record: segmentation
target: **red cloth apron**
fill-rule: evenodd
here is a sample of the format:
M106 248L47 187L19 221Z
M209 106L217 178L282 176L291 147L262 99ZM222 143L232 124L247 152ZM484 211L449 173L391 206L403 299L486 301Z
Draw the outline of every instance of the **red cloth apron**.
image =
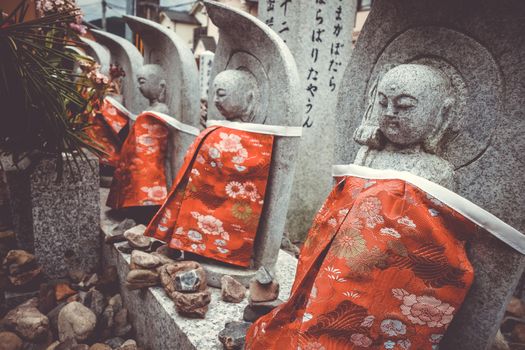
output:
M129 123L129 117L127 113L113 104L110 99L105 98L99 111L92 114L89 119L91 126L85 132L95 144L95 146L103 150L105 154L100 155L100 162L106 165L115 167L117 164L121 147L125 136L122 131Z
M167 242L171 248L186 251L217 260L244 267L250 266L254 241L262 211L270 166L274 136L219 126L212 126L201 132L188 151L183 165L179 172L165 203L150 223L145 234Z
M167 193L166 173L165 166L166 152L169 133L168 127L163 119L150 112L144 112L138 116L129 133L122 147L107 202L108 206L115 209L142 206L160 205L165 201Z
M246 350L281 350L285 349L318 350L353 349L436 350L443 335L462 303L473 281L474 272L465 252L464 239L478 227L473 222L411 183L397 179L368 179L353 176L341 177L317 215L300 255L297 273L290 299L267 315L256 321L247 332Z

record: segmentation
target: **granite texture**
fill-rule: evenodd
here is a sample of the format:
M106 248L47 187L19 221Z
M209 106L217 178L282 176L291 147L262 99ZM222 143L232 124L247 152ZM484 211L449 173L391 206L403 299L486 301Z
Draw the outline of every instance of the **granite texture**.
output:
M85 44L85 48L86 54L94 59L100 66L99 70L103 75L108 75L110 66L110 53L107 47L93 40L81 36L81 41Z
M46 158L23 170L6 172L12 206L14 228L20 248L33 252L49 277L54 278L65 276L69 268L80 268L84 271L94 270L99 266L101 242L99 232L99 187L98 158L90 154L88 162L78 158L78 169L73 165L71 169L64 165L63 181L57 183L56 160Z
M334 133L340 117L336 112L337 95L340 90L342 76L352 51L352 34L357 6L357 0L335 1L298 1L284 2L285 6L272 0L259 0L258 17L270 26L285 41L296 61L300 79L300 93L293 98L300 99L303 134L300 146L291 198L288 210L286 229L292 241L303 240L308 232L314 216L321 206L331 188L331 172L335 143Z
M525 126L524 110L525 98L525 70L524 60L525 44L522 34L525 30L525 3L518 0L502 2L495 0L432 1L428 0L376 0L359 38L343 78L338 100L337 114L340 118L336 138L336 164L353 163L360 145L350 139L360 124L368 106L368 96L379 77L393 67L405 63L423 64L439 69L450 78L457 104L451 115L450 136L440 153L441 157L453 165L456 179L456 192L499 217L521 231L525 231L525 218L522 214L525 198L521 192L525 187L525 177L517 175L524 172ZM448 330L440 348L447 350L482 350L489 349L495 336L507 302L525 268L525 258L515 251L483 233L479 233L467 246L469 256L475 268L475 281L461 309Z
M162 95L159 100L156 91L151 91L159 87L140 86L141 92L150 99L150 105L153 97L157 99L147 108L165 113L185 124L200 128L200 110L199 75L196 63L190 48L174 31L168 29L153 21L133 16L124 16L125 21L135 33L139 34L143 41L144 47L144 66L138 69L137 74L145 76L152 75L151 80L158 81L159 84L164 84ZM170 186L183 162L186 151L195 138L172 129L168 146L167 171L168 186ZM158 74L162 71L162 77Z
M110 63L119 65L124 71L126 75L122 78L121 91L123 98L123 105L133 113L138 114L145 110L148 105L148 101L139 91L138 82L136 77L137 71L142 65L144 60L141 54L135 46L129 41L121 37L105 31L97 30L91 30L97 41L109 49L110 55Z
M215 55L211 77L212 81L223 71L242 69L252 74L257 81L259 104L254 106L250 121L270 125L299 126L301 121L301 104L299 78L294 59L286 45L279 36L263 23L254 17L216 2L204 1L210 20L219 28L220 37ZM267 186L264 206L256 238L254 250L254 268L264 265L271 269L276 263L286 219L286 209L289 203L297 152L300 140L295 137L276 137L274 142L271 167ZM214 104L210 103L208 107L208 119L224 119ZM213 100L215 91L210 91L209 101Z
M176 312L174 303L161 287L152 287L145 290L130 291L123 287L121 292L125 307L129 310L130 320L136 332L140 347L152 349L170 349L187 350L191 349L222 350L222 345L219 340L218 335L228 321L242 321L243 311L248 302L245 298L241 303L228 303L221 300L221 290L216 288L209 288L211 295L211 302L205 319L192 319L181 316ZM280 298L286 300L289 295L294 279L297 260L281 250L278 257L276 276L280 283ZM124 281L129 270L130 256L115 249L121 242L113 246L104 244L103 253L104 265L116 265L120 281ZM118 220L114 218L107 207L103 207L101 214L102 231L107 234L111 233L112 228L118 224ZM107 190L101 189L101 198L107 197Z

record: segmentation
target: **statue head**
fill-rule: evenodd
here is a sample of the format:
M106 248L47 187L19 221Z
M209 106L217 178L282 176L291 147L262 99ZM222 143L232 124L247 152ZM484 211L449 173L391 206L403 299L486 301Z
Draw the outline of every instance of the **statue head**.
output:
M144 96L150 101L150 104L159 103L166 103L166 86L165 75L164 71L161 66L154 64L146 64L139 69L137 73L137 78L139 86L139 89Z
M260 93L256 78L252 73L244 70L233 70L224 70L216 76L213 83L214 98L213 102L221 114L227 119L233 121L252 122L255 117L255 112L260 100Z
M390 143L402 148L420 144L427 153L435 153L443 136L449 125L449 112L454 103L452 95L452 90L449 79L439 70L429 66L417 64L402 64L388 71L379 82L369 117L364 123L372 124L375 130L373 135L368 135L369 139L360 139L355 141L377 148L378 144ZM378 143L377 138L381 139Z

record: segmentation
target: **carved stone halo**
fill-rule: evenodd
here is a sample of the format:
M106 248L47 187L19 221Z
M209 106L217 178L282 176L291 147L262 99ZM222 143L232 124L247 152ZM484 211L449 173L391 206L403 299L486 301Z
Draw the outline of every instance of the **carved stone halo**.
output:
M242 70L250 72L255 78L259 87L260 97L259 103L255 108L253 121L257 123L264 124L266 119L268 105L269 87L269 78L261 62L254 56L246 52L237 51L231 55L226 66L225 70L231 69L234 70Z
M472 38L454 30L438 27L419 27L410 29L400 34L386 47L378 58L371 73L367 91L374 91L374 87L382 76L389 70L400 64L413 63L426 65L438 69L448 77L454 92L455 103L449 113L451 120L450 127L445 135L440 156L452 163L455 169L466 166L480 157L489 145L492 129L490 125L490 118L500 113L503 84L496 62L488 50ZM462 50L450 50L450 42L456 43ZM481 76L485 77L482 82L478 80ZM474 65L472 60L474 56L476 60Z

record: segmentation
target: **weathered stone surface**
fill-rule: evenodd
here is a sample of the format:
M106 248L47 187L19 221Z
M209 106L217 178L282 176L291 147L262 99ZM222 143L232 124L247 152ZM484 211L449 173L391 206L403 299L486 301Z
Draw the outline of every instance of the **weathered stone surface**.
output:
M223 345L225 350L240 350L244 349L244 345L247 331L251 324L247 322L227 322L224 329L220 331L218 335L219 339Z
M159 278L159 274L155 272L148 270L140 269L135 270L131 270L128 274L126 280L126 284L127 288L131 290L145 288L153 286L158 285L160 281Z
M89 350L89 345L85 344L76 344L78 345L74 345L71 349L72 350Z
M279 299L275 299L277 300L262 302L254 302L250 300L249 305L246 306L243 313L243 319L248 322L253 322L262 316L267 314L271 311L278 306L284 302Z
M23 342L15 333L9 332L0 332L0 350L21 350L22 348Z
M56 307L57 303L55 292L55 287L50 284L44 283L40 285L38 300L38 309L44 314L46 314Z
M175 280L177 273L186 271L203 269L201 268L199 263L192 261L183 261L172 264L163 265L163 266L159 268L159 271L161 283L169 296L174 300L178 292ZM199 283L197 290L202 291L207 290L205 274L203 278Z
M144 232L147 226L142 225L138 225L134 227L125 231L124 236L127 240L129 245L133 248L143 250L149 248L152 240L148 237L144 236Z
M260 93L259 103L254 99L241 108L249 112L249 119L244 118L236 120L269 125L301 126L303 95L300 91L300 81L294 59L289 49L279 36L262 23L243 12L229 8L217 2L210 1L205 3L208 14L213 23L219 28L220 37L215 56L211 79L214 82L219 76L237 71L237 76L240 67L257 79L257 87ZM254 262L255 268L263 266L273 267L276 261L286 218L286 209L289 203L297 153L300 139L295 137L287 137L275 136L272 152L272 160L265 198L265 207L261 216L254 248ZM221 113L215 104L209 103L208 108L208 115L217 118L228 118L228 114ZM238 91L231 97L238 100L247 95L245 91ZM208 99L213 100L216 90L211 90Z
M113 295L118 292L119 283L118 282L118 272L116 266L107 266L103 268L102 273L97 282L96 287L101 291L109 295Z
M505 339L503 335L500 331L498 331L495 338L494 342L490 350L510 350L509 345Z
M269 284L264 285L260 283L256 280L251 280L249 287L249 300L255 302L262 302L276 300L279 294L279 284L275 281Z
M123 339L119 337L113 337L115 338L108 339L105 343L113 349L117 349L119 347L124 343L124 339Z
M509 302L506 311L509 313L515 316L520 318L525 317L525 303L520 299L513 296Z
M114 323L115 335L119 337L123 337L128 334L131 330L132 328L130 324L128 322L128 310L124 308L123 308L117 312L114 317Z
M204 318L208 310L208 306L211 301L211 295L209 291L202 291L204 292L190 293L177 293L175 299L175 304L177 312L183 316L200 318Z
M153 252L150 254L158 258L160 262L160 265L163 265L176 263L176 261L163 254L157 252Z
M91 350L112 350L112 347L108 346L110 345L99 343L95 343L88 349Z
M295 59L301 81L301 111L303 130L298 159L298 166L294 177L292 194L288 210L286 229L294 240L302 240L308 231L313 218L331 189L331 169L335 145L334 135L339 125L339 116L336 112L337 93L344 90L340 83L343 74L352 52L352 33L357 5L357 0L348 0L343 3L336 1L325 1L312 3L308 1L288 1L285 6L276 6L273 0L259 1L259 18L267 23L284 39Z
M85 340L91 335L95 328L97 319L95 314L88 308L78 302L71 302L63 307L58 316L58 324L59 338L62 342L69 338L79 341Z
M110 236L106 236L106 240L109 237L117 235L123 235L127 230L132 229L132 228L137 226L137 224L134 219L129 218L125 218L124 220L120 222L117 226L114 227L112 231L112 235Z
M281 249L288 252L293 255L293 256L298 258L300 253L300 249L294 244L291 241L286 235L284 236L283 237L281 243Z
M255 277L255 278L259 283L265 285L269 284L273 281L273 277L269 270L266 267L262 266L257 270Z
M54 332L58 332L58 317L62 308L67 304L64 302L59 304L48 313L45 315L49 318L50 327Z
M13 215L13 222L20 248L34 252L48 277L57 278L67 275L68 267L81 266L87 270L93 270L99 265L101 244L99 232L100 223L98 158L90 154L88 160L78 159L77 165L70 167L64 167L63 179L58 183L56 171L57 165L55 159L46 158L23 170L6 171L10 193L17 193L11 200Z
M104 312L106 305L106 300L104 296L101 292L96 289L93 288L87 293L83 303L87 307L98 317Z
M34 255L22 250L10 250L7 254L3 262L3 267L8 270L8 278L11 284L15 286L24 286L34 282L36 283L43 270L42 266L39 265Z
M120 346L119 350L137 350L138 348L136 341L132 339L128 339Z
M153 269L157 267L161 264L161 260L157 257L151 254L143 252L138 250L134 250L131 254L131 263L130 267L133 271L133 269Z
M354 163L360 145L349 140L361 122L369 105L367 96L382 75L395 66L407 63L425 64L439 69L451 79L455 88L454 96L458 104L451 121L454 138L448 138L438 154L454 166L458 193L523 232L525 228L521 209L525 204L525 199L520 189L525 187L525 177L516 177L523 169L525 150L523 106L525 102L525 86L521 83L525 78L523 58L519 53L525 45L516 33L524 32L525 7L522 1L512 0L502 6L498 0L464 1L459 8L457 3L446 1L433 2L429 1L400 0L396 1L376 0L358 40L343 78L336 113L340 118L336 134L336 164ZM444 350L472 350L487 349L492 343L509 299L525 267L525 257L483 232L471 239L467 247L468 256L475 270L476 277L464 303L448 329L439 348Z
M221 280L221 296L222 300L226 302L237 303L241 302L245 297L247 289L239 282L230 276L224 275Z
M190 270L177 272L175 275L175 287L177 291L187 293L191 293L196 292L203 289L204 286L206 286L206 279L204 271L202 268Z
M45 349L48 350L56 350L57 348L60 344L60 342L58 341L56 341L52 343Z
M7 313L3 320L3 323L6 327L15 331L25 339L31 341L38 341L44 339L47 335L49 328L49 319L38 310L36 306L38 302L37 298L33 298L15 308Z

